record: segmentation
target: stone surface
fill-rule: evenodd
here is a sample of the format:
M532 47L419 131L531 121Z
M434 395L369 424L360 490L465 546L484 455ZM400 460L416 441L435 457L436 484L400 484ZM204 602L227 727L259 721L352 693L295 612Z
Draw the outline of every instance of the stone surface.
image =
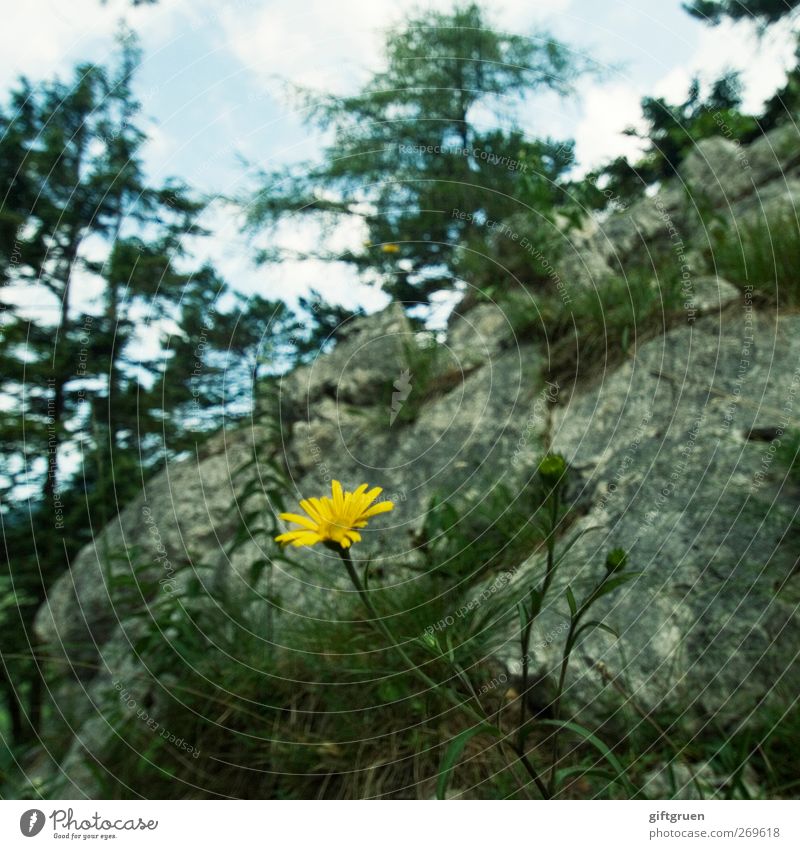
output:
M450 321L450 327L447 338L447 345L461 366L467 368L483 365L499 352L501 346L513 335L512 324L512 317L504 307L496 303L481 303L462 315L457 311Z
M398 573L419 561L416 540L433 497L480 512L497 488L520 493L548 446L563 452L572 466L570 496L582 515L570 533L588 531L571 550L563 575L579 594L602 570L606 551L622 545L639 576L606 602L601 614L619 631L619 640L595 631L577 649L566 696L570 710L623 723L613 712L623 692L643 711L681 713L689 728L741 718L767 697L776 682L797 680L794 660L800 650L796 551L792 545L792 512L799 496L775 461L776 442L752 437L800 427L800 317L756 309L733 285L717 277L693 277L690 299L695 318L640 346L623 364L587 382L548 388L543 378L546 351L512 335L513 317L497 304L481 303L452 319L446 339L415 332L398 306L355 321L335 349L287 376L262 422L216 435L194 457L174 463L146 483L143 493L77 557L70 571L53 586L36 622L38 637L57 662L52 684L69 745L58 763L73 780L62 785L63 797L88 792L90 777L81 770L83 746L90 751L109 733L99 707L120 676L133 693L151 692L154 679L134 650L141 608L174 593L187 581L200 581L210 610L220 592L254 603L249 580L253 565L272 558L276 514L307 495L326 493L334 476L350 489L365 481L382 485L397 508L365 532L356 557L386 562ZM590 285L625 266L629 258L656 245L658 257L697 219L683 186L665 185L658 194L572 234L569 286ZM796 139L781 131L752 145L744 169L740 151L723 139L699 144L681 172L687 183L702 181L712 201L742 216L765 200L779 204L798 196ZM340 569L330 569L333 553L319 547L273 567L285 618L330 608L346 581ZM563 646L563 617L550 608L538 624L537 670L552 675ZM533 553L513 581L528 582L541 567L541 555ZM290 478L290 491L276 491L270 480L274 463ZM120 598L116 586L127 579L130 589ZM58 769L52 764L41 772L51 780Z
M768 695L783 676L796 681L800 626L793 594L797 553L787 538L798 497L775 458L775 443L747 439L750 432L776 432L798 422L795 397L800 389L800 317L757 314L745 305L673 330L643 346L634 358L588 391L577 393L554 415L553 442L578 472L592 507L574 530L594 528L572 548L567 576L577 588L602 574L605 552L619 545L628 551L631 567L642 574L607 601L603 612L621 636L618 641L600 631L587 638L577 656L568 696L576 704L590 705L597 693L599 663L644 709L679 708L695 719L714 714L719 721L739 719ZM548 673L556 669L561 645L556 641L539 658ZM541 626L546 632L557 620L545 618Z
M730 283L718 277L710 276L703 276L693 279L683 308L688 312L693 311L697 317L708 314L715 314L719 312L742 298L740 290Z
M723 137L712 137L697 142L680 167L680 177L691 194L695 204L709 208L725 209L745 195L753 192L760 176L755 174L747 155L747 148Z
M796 176L800 167L800 134L796 126L788 123L776 128L753 142L744 152L748 165L753 169L754 181L759 185Z
M643 797L651 799L668 799L677 798L691 800L730 799L731 785L742 785L746 792L745 798L757 799L762 796L756 776L751 766L745 766L740 775L717 773L709 762L703 761L690 767L684 763L665 764L648 773L642 787ZM658 824L662 829L668 825L668 821Z
M416 346L415 335L400 304L392 304L377 315L355 317L344 327L345 337L329 354L318 356L309 364L297 368L282 380L282 397L301 408L326 395L342 402L358 405L369 404L376 385L384 383L389 387L406 365L408 349Z
M66 724L76 736L65 761L78 770L84 748L100 746L109 728L93 707L107 699L113 679L121 676L130 688L154 689L146 658L131 658L142 596L110 603L109 582L134 577L152 597L178 591L185 581L200 580L214 616L213 597L221 592L240 593L244 603L260 600L248 591L247 574L254 561L270 557L276 548L263 529L281 509L292 509L301 497L328 493L334 476L350 489L363 482L380 484L397 509L365 531L354 557L384 561L397 570L416 562L415 542L433 496L457 504L471 502L477 512L498 485L515 489L533 475L549 416L539 352L530 345L485 358L479 369L463 362L457 352L475 347L488 330L470 322L460 332L459 345L409 354L409 347L402 348L403 361L370 357L352 373L349 364L372 336L369 321L330 356L284 381L277 403L285 417L276 451L265 428L247 428L215 436L197 457L174 463L146 483L144 492L78 556L71 571L54 585L36 620L37 634L52 655L62 655L78 673L61 677L53 695ZM335 554L321 547L296 553L293 568L276 562L274 579L283 611L276 620L330 610L333 595L350 587ZM410 361L411 394L404 401L413 412L392 422L392 378ZM381 331L384 355L407 329L393 309L372 318ZM269 463L278 460L291 481L290 492L274 493L268 486ZM328 393L328 381L340 378L360 394ZM234 552L229 549L240 531L246 539ZM429 374L421 366L426 358L436 362ZM66 797L75 790L69 782L59 789ZM504 329L492 337L507 338Z

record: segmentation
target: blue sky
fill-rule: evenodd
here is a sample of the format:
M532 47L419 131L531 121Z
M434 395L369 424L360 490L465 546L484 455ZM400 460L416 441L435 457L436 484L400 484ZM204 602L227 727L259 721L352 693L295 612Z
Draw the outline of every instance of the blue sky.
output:
M304 125L284 91L280 78L343 93L357 85L380 60L381 31L415 9L449 8L449 1L420 3L403 0L303 0L164 0L156 6L132 9L122 0L69 0L25 0L6 12L4 29L0 34L0 83L6 89L21 72L34 80L68 72L74 61L107 60L113 48L113 34L122 13L141 38L144 54L138 89L151 140L146 149L147 169L154 180L176 175L211 196L241 195L251 188L239 156L265 168L314 156L323 140ZM711 80L728 67L743 68L748 107L754 108L779 85L792 60L793 44L787 27L780 25L759 42L749 24L710 28L688 16L674 0L508 0L485 4L496 26L524 34L543 27L609 66L604 79L583 83L577 96L565 102L546 96L524 111L523 124L528 133L576 138L579 163L585 169L635 147L635 141L620 134L622 129L638 121L641 96L655 93L677 100L684 94L693 72ZM291 298L313 286L335 301L379 306L381 297L355 284L347 270L313 263L288 263L280 268L257 269L251 263L252 248L242 236L240 218L221 201L210 208L207 223L217 231L204 250L231 283L244 291ZM282 232L281 243L303 247L318 236L311 228ZM343 242L359 234L341 233Z

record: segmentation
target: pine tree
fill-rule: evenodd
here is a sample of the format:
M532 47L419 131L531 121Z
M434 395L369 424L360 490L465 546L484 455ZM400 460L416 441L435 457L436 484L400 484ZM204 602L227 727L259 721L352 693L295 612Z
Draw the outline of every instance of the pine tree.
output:
M387 33L385 66L357 94L341 98L302 91L298 93L310 122L334 136L320 163L306 163L288 172L261 174L263 189L249 206L253 227L273 226L292 217L311 216L331 226L350 220L362 222L367 236L365 249L342 254L320 251L322 258L350 263L373 280L377 269L388 291L401 300L426 302L433 292L454 286L454 251L479 222L498 220L524 208L529 200L549 209L561 195L554 183L572 163L572 146L547 140L528 141L512 119L497 118L498 126L479 125L479 110L505 114L527 103L530 94L543 89L565 94L579 75L591 65L545 32L528 38L494 31L477 4L468 4L448 14L419 15Z
M132 83L140 56L134 38L123 30L116 66L79 65L68 84L57 80L35 86L23 79L0 114L0 164L5 165L0 228L4 259L0 262L4 309L0 313L0 447L0 520L3 524L5 569L0 576L0 694L8 707L14 740L22 746L36 734L42 703L42 682L31 622L50 582L66 568L79 549L137 493L144 478L192 445L201 434L247 412L253 394L242 396L248 375L273 367L257 361L257 346L269 347L273 332L261 301L244 311L211 268L192 269L192 242L206 233L195 222L204 205L177 181L154 187L145 179L141 155L146 140ZM182 339L185 352L193 352L204 335L199 392L186 399L188 356L176 360L166 344L170 336ZM188 399L196 406L194 419L185 418ZM234 306L222 308L215 299L227 297ZM283 313L281 319L288 328L292 317Z
M712 25L717 25L726 19L735 21L744 20L753 20L763 27L771 24L792 13L800 4L800 0L693 0L683 5L688 13Z

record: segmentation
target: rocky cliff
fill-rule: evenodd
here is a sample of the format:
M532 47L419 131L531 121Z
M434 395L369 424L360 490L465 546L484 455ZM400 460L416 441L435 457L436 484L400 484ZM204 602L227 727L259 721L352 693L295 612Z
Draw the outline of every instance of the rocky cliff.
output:
M571 466L572 536L586 531L570 551L568 579L578 584L612 547L623 547L639 575L603 611L620 639L598 632L580 647L566 696L573 712L603 713L603 690L632 694L643 711L668 708L694 727L744 718L781 689L796 687L800 631L795 519L800 493L775 458L780 442L800 421L800 316L704 267L693 233L698 222L740 221L798 197L798 136L780 130L745 151L723 139L700 144L682 169L684 180L607 217L591 220L572 240L561 274L567 286L591 288L604 270L622 267L636 254L670 255L679 243L687 270L680 309L659 331L639 335L633 326L623 349L614 339L595 361L571 372L554 369L546 322L539 328L517 321L518 302L489 297L454 312L446 332L418 333L398 306L353 322L338 347L286 376L260 419L214 437L190 458L169 464L75 562L50 592L36 625L51 658L52 694L72 742L42 774L62 776L64 795L91 795L92 775L78 767L108 731L99 706L114 681L124 679L129 687L154 688L146 657L135 646L140 620L131 621L127 602L115 600L111 582L147 575L151 592L177 596L187 582L200 580L206 594L235 593L247 604L250 568L274 556L268 537L282 496L286 504L328 490L333 477L352 487L364 482L382 486L397 508L367 532L358 555L372 558L385 582L401 581L423 558L430 504L452 504L468 527L504 498L510 511L524 512L537 461L546 450L562 452ZM282 618L325 609L346 584L334 554L322 549L297 553L294 567L276 562L272 576L282 603L274 625L279 635ZM540 553L532 548L510 572L523 583L540 564ZM545 673L556 662L558 638L543 642L538 662ZM515 671L510 633L495 659ZM481 581L493 575L493 558L480 548ZM282 492L272 483L278 471L289 479ZM558 630L554 614L540 627ZM715 214L697 219L699 206Z

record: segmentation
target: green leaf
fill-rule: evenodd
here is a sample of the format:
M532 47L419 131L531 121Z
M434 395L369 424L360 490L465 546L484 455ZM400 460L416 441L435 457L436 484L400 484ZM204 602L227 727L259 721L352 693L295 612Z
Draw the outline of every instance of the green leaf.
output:
M474 737L482 733L486 733L496 736L501 736L499 730L489 724L480 724L462 732L451 741L445 753L438 775L436 794L439 800L445 799L452 772L468 742Z
M572 721L564 720L545 719L537 721L539 725L547 725L557 728L571 731L579 736L596 749L613 769L616 774L616 778L626 789L629 794L635 795L636 789L627 777L624 767L606 744L585 727Z
M531 605L530 615L532 619L536 618L541 610L544 598L540 590L534 587L530 589Z
M426 631L417 640L418 643L433 653L436 658L441 657L441 652L436 638L433 634Z
M563 546L560 553L556 559L555 565L559 565L569 551L584 535L596 530L600 530L602 526L592 526L587 528L586 528L579 532L568 542Z
M619 639L619 635L616 630L602 622L597 620L592 620L585 623L576 631L574 636L573 645L577 643L580 634L582 634L585 630L594 628L602 630L611 635L616 639Z
M523 634L527 626L527 612L525 608L524 602L520 601L517 606L518 616L519 614L520 630L520 634Z
M593 603L602 597L612 592L621 586L634 578L641 576L643 572L627 572L609 579L602 583L593 594L591 603Z
M605 779L610 782L615 781L615 776L606 770L598 767L589 767L581 765L556 770L556 785L560 786L564 779L570 778L574 775L580 775L584 776L591 775Z
M447 649L447 657L451 663L455 664L455 655L451 632L448 630L445 634L445 641Z
M577 603L574 596L571 586L567 586L566 591L566 596L570 610L572 616L574 617L577 612Z

